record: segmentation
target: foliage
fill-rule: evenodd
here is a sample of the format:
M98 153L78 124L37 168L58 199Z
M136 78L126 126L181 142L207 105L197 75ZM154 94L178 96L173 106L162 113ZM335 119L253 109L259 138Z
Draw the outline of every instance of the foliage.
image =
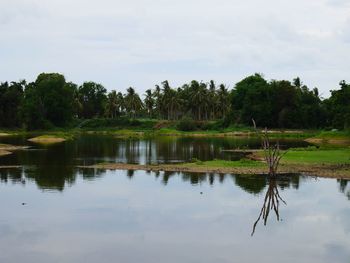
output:
M331 127L341 129L350 129L350 84L348 84L344 81L341 81L339 85L340 85L340 89L331 91L331 96L329 99L325 100L325 104L327 109L328 117L328 122Z
M145 120L131 119L127 117L120 117L118 118L98 118L89 120L85 122L81 125L81 128L86 129L92 128L93 129L101 127L106 128L132 128L134 127L140 129L152 129L156 122L157 121L149 120Z
M282 128L318 128L325 124L325 111L318 95L318 89L310 90L302 84L299 78L294 79L293 83L284 80L280 81L273 80L269 83L259 73L244 79L236 84L235 88L232 91L232 108L236 116L236 121L248 125L253 117L261 126L267 127Z
M23 101L24 93L24 88L27 82L23 81L18 82L11 82L10 84L7 82L0 84L0 127L12 128L21 126L21 109Z
M73 118L73 96L74 94L73 85L67 84L63 75L56 73L42 73L37 78L35 82L26 86L24 94L23 109L24 122L29 129L46 128L53 126L65 126Z
M104 115L105 109L107 102L106 89L100 84L93 82L84 82L78 89L76 95L78 96L77 101L81 105L77 114L79 118L88 119L96 117L100 117Z
M283 159L282 163L294 163L301 164L305 163L320 164L350 164L350 149L343 149L323 150L311 151L307 149L306 151L298 150L292 150L287 153Z
M179 121L177 125L177 129L181 131L193 131L197 129L195 121L188 117L184 117Z
M108 92L101 84L90 81L79 85L66 81L63 75L56 73L41 73L34 82L28 83L24 81L10 83L6 82L0 84L0 128L11 128L46 129L56 127L68 127L75 122L88 127L112 127L114 118L118 127L123 118L153 118L171 123L180 130L189 131L198 129L223 131L232 127L249 126L252 118L263 127L297 129L318 129L322 128L346 130L350 128L350 85L344 81L340 82L340 89L331 91L331 97L327 99L321 99L317 88L310 89L297 77L292 82L285 80L276 80L268 81L260 74L255 74L247 77L237 83L231 91L225 84L216 84L213 80L207 83L194 80L179 87L172 87L168 81L164 81L153 89L146 90L143 100L133 87L127 89L125 93L114 90ZM92 120L88 125L80 120Z

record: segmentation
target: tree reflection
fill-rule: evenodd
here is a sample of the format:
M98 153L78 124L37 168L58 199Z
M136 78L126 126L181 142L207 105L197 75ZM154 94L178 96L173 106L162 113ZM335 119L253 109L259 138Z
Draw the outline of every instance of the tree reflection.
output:
M236 160L240 156L221 150L246 147L255 149L259 142L256 138L216 138L162 137L157 138L137 139L116 138L111 135L93 135L85 134L76 136L74 140L69 140L63 143L51 145L41 145L28 142L26 136L2 138L6 143L16 145L28 145L33 148L23 151L18 151L0 158L0 166L15 166L19 165L26 168L20 169L0 169L1 182L5 183L9 181L15 183L22 183L28 180L35 182L40 189L63 191L66 186L70 186L76 182L77 176L81 176L85 180L91 180L104 175L106 171L89 169L80 170L75 167L105 162L114 162L144 164L171 163L186 162L194 158L204 161L217 159ZM168 172L152 172L153 176L163 176L163 183L167 184L175 175L181 177L183 181L195 184L207 183L211 185L218 183L226 183L226 178L230 178L241 188L251 193L258 194L266 185L265 179L249 180L241 176L234 176L222 174L191 174ZM129 179L133 177L133 172L128 172Z
M347 197L350 201L350 186L348 184L349 180L341 179L337 179L337 181L339 184L339 191L347 196Z
M277 219L279 222L280 217L279 210L280 202L286 204L286 203L282 198L279 193L276 176L269 176L268 179L268 188L264 198L264 202L259 215L253 226L253 229L251 235L253 236L255 232L256 227L261 218L266 226L267 222L267 221L271 211L275 213Z

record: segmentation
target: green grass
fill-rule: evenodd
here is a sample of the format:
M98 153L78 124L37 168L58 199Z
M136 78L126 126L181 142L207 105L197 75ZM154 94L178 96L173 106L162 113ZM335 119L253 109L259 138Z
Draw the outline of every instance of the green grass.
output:
M282 159L282 163L305 164L350 164L350 148L346 149L342 149L322 150L293 150L288 152Z
M242 159L238 161L234 161L220 160L214 159L216 160L208 161L198 161L182 164L187 167L196 166L210 167L215 168L213 167L221 168L225 168L244 167L262 167L265 165L264 163L246 159Z
M328 139L350 139L350 131L320 131L315 137L315 138Z
M185 131L181 131L174 128L161 128L163 129L155 130L154 129L154 134L157 135L183 135L200 134L215 134L222 133L222 131L208 130L203 130Z
M290 151L283 157L281 162L285 164L344 164L350 164L350 149L333 149L331 150L294 150ZM248 168L251 167L263 167L267 165L263 162L246 159L242 159L238 161L215 160L209 161L204 161L194 160L190 163L182 164L188 167L198 166L209 167L225 168L244 167Z
M54 128L47 130L27 131L23 129L0 129L0 131L12 135L39 134L55 134L59 133L70 134L77 134L87 132L93 132L97 134L116 134L127 137L140 137L140 132L144 132L144 136L156 136L160 135L164 136L168 135L185 136L197 135L220 136L235 132L243 135L249 133L250 136L256 136L254 130L251 126L237 125L232 125L226 128L221 128L220 121L197 122L196 130L190 131L181 131L177 129L179 121L172 121L143 118L132 119L127 117L121 117L116 119L106 119L102 118L98 119L82 120L74 120L67 128ZM281 138L302 139L309 138L336 139L350 139L350 131L331 131L313 130L269 129L275 131L275 133L269 133L269 138Z

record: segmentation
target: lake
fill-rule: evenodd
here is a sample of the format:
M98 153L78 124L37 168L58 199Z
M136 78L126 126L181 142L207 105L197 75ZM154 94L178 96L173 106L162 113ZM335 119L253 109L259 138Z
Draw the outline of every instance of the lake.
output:
M237 148L255 148L260 144L256 139L212 138L163 138L142 140L134 139L117 139L110 136L85 135L61 144L42 146L28 142L26 137L2 137L0 143L32 146L29 150L15 152L11 155L0 157L0 165L22 165L17 169L0 169L0 206L2 210L0 217L0 262L162 262L314 262L350 262L350 182L346 180L324 179L296 174L282 176L274 181L262 175L233 175L132 171L113 171L75 168L76 165L104 162L121 162L142 164L183 162L196 158L202 160L222 159L234 160L241 157L221 150ZM308 145L302 141L287 140L280 143L287 147L300 147ZM275 204L275 210L262 210Z

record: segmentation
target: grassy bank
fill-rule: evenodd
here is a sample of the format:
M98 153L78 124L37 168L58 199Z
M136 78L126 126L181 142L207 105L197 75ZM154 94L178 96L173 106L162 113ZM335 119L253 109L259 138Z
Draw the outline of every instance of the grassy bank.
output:
M308 175L333 178L345 178L350 179L350 149L335 149L331 150L292 150L286 154L281 163L279 170L280 173L303 173ZM238 161L215 160L209 161L204 161L194 160L188 163L176 164L142 165L115 163L105 163L89 166L84 166L81 168L107 169L128 170L139 170L185 172L216 173L258 174L266 174L268 171L266 164L261 161L243 159ZM259 152L254 154L260 155L263 153Z
M185 124L180 121L171 121L151 119L136 119L120 118L118 119L104 119L76 120L73 124L66 128L53 128L49 130L45 130L27 131L22 129L8 130L0 130L0 136L13 135L25 135L29 133L35 135L51 135L63 137L72 136L83 133L96 134L107 134L119 137L145 137L168 136L210 137L248 136L256 136L255 132L251 127L232 125L228 127L223 127L220 121L195 121ZM318 144L327 143L341 144L350 143L350 132L340 131L306 130L276 129L271 129L268 131L271 138L279 137L280 138L305 139L312 143Z
M301 164L350 164L350 149L332 149L328 150L315 150L311 151L307 150L295 150L290 151L286 154L282 160L282 163Z

